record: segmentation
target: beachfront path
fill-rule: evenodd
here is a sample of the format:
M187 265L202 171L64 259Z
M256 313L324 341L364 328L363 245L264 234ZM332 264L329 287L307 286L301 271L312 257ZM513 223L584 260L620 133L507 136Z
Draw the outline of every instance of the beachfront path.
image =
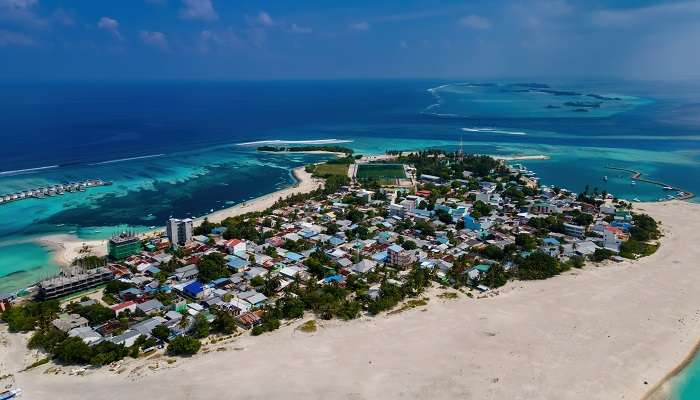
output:
M462 296L456 300L431 299L425 311L415 309L394 315L349 322L330 322L314 334L305 334L288 327L257 337L244 336L227 346L228 351L214 351L174 363L172 368L154 372L143 366L135 380L128 371L121 374L104 370L81 377L43 374L44 367L17 375L17 382L29 398L74 399L201 399L220 398L251 399L296 398L305 399L600 399L638 399L686 356L700 333L700 275L697 262L700 252L697 240L700 229L700 205L678 202L638 205L663 222L664 243L656 254L637 262L585 268L545 281L513 283L496 297L477 300ZM143 362L132 361L129 369Z

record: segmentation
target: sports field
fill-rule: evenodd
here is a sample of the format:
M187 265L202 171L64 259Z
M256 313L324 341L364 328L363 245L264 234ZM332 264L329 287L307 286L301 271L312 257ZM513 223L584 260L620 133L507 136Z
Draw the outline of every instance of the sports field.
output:
M403 164L359 164L356 176L359 179L389 179L391 180L396 179L405 179L406 176Z

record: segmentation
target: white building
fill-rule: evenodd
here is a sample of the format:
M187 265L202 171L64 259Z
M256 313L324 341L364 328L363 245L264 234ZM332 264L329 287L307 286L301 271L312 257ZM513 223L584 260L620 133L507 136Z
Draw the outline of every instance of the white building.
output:
M173 246L184 246L192 240L193 232L193 220L188 218L180 220L181 219L170 218L166 225L167 236Z

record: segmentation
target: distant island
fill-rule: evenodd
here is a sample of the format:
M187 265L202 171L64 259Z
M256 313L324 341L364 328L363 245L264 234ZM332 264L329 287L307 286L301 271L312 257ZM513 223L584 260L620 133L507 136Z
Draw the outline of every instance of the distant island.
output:
M282 146L272 146L266 145L257 147L257 151L274 152L320 152L339 153L343 153L347 155L352 155L355 151L347 147L339 146L318 145L296 146L290 146L286 147Z

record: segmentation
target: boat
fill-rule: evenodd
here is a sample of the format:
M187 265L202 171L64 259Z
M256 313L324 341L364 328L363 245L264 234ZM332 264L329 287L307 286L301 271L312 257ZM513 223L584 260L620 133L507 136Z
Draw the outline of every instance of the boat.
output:
M0 400L6 400L13 399L18 397L22 394L22 390L18 388L17 389L13 389L5 391L1 393L0 394Z
M633 181L632 180L631 185L636 185L636 183L637 182Z
M637 202L641 202L641 200L640 199L635 197L634 199L633 197L633 201Z
M675 189L674 188L670 186L666 185L665 187L664 185L662 189L667 191L671 191Z
M607 182L608 180L608 178L609 177L605 176L604 175L603 180Z

